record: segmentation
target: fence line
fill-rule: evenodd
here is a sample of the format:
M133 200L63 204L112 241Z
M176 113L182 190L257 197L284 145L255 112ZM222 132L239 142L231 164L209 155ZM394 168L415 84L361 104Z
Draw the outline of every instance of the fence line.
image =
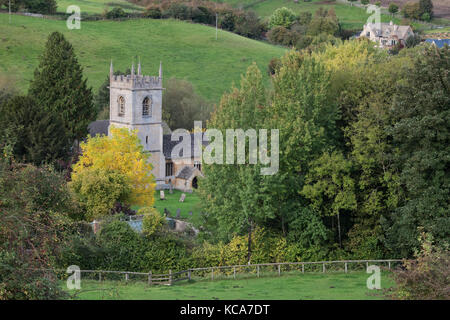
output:
M225 266L216 266L210 267L192 268L175 272L171 270L167 273L153 274L152 271L146 272L119 271L107 270L80 270L80 273L93 274L94 277L98 273L98 281L106 280L102 275L111 274L122 275L126 281L130 281L130 276L145 276L148 285L171 285L179 281L186 280L191 280L194 272L201 273L200 278L207 278L209 273L212 281L220 276L220 272L224 272L228 270L228 275L236 279L237 271L242 269L247 270L251 267L259 278L261 275L261 269L264 267L273 267L272 271L281 276L282 272L282 267L301 266L301 273L305 273L305 266L322 266L321 272L325 273L333 268L327 268L327 266L338 266L342 272L342 265L344 273L349 273L349 264L365 264L366 269L370 263L379 263L386 264L390 271L393 263L400 263L406 259L386 259L382 260L347 260L325 261L318 261L312 262L308 261L300 262L279 262L271 263L249 264ZM67 272L63 269L54 270L50 269L41 269L40 270L56 271ZM244 271L243 274L252 272Z

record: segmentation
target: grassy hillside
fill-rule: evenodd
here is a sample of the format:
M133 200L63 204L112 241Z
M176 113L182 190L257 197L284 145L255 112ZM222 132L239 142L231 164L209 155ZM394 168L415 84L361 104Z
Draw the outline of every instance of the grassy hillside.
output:
M129 2L125 0L56 0L58 6L57 11L60 12L66 12L68 6L72 5L76 5L80 7L81 13L91 13L99 14L103 12L106 8L110 9L114 7L120 7L127 12L139 12L145 9Z
M237 300L254 299L275 300L284 299L288 300L339 299L371 300L382 298L380 291L366 289L366 282L369 275L364 272L323 274L319 273L291 274L280 277L276 276L259 278L251 278L236 280L218 280L212 281L208 280L176 283L172 286L155 286L149 287L143 282L128 283L115 281L108 281L100 283L98 281L88 280L81 281L81 292L76 298L86 300L111 299L141 299L145 300L160 299L168 300L183 299L193 300L198 299L224 299ZM387 274L383 272L381 280L381 288L389 288L394 284Z
M320 7L329 8L333 8L341 23L343 28L350 29L362 28L370 14L366 13L365 9L335 1L319 0L313 0L309 2L305 2L301 0L297 3L294 3L293 0L214 0L218 2L225 2L237 7L241 7L252 10L261 16L268 18L277 8L284 7L290 8L296 12L303 12L307 11L313 13ZM381 14L382 22L388 22L391 20L399 24L400 19L392 19L389 15Z
M142 19L123 21L96 21L82 22L80 30L68 30L65 21L44 19L14 15L9 25L7 14L0 14L0 75L11 75L16 77L18 86L24 91L27 89L34 70L38 63L38 56L43 50L48 35L53 31L61 31L73 45L76 53L90 84L96 91L109 72L110 59L113 59L115 69L124 70L131 65L132 60L140 57L144 74L157 75L159 62L163 61L163 73L165 80L169 77L184 78L193 83L197 91L205 97L216 102L225 90L229 89L233 81L237 82L250 64L255 61L264 72L271 57L282 56L286 49L246 38L227 32L219 30L217 42L215 38L215 28L178 21Z

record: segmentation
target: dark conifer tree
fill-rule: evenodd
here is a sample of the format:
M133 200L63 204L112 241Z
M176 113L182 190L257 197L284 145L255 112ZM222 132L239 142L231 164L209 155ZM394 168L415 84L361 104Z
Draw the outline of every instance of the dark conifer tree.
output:
M92 89L87 87L86 79L83 79L82 69L76 57L72 46L60 32L53 32L49 37L43 54L40 59L39 67L35 71L34 78L30 86L29 95L36 100L37 104L48 111L59 115L62 120L67 137L72 141L79 140L85 137L88 132L87 127L90 122L96 118L96 111L93 104L93 100Z

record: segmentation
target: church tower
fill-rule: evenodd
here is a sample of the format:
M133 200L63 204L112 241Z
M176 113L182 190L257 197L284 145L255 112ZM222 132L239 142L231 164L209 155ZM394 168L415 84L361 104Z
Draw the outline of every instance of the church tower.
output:
M112 62L111 61L110 72L110 122L109 131L112 125L116 127L125 127L131 130L136 129L138 136L145 150L151 154L150 161L153 167L152 173L155 177L157 185L164 183L165 173L165 160L163 152L162 106L162 67L160 63L159 76L146 76L142 75L140 61L138 65L137 73L136 75L133 62L130 75L114 75Z

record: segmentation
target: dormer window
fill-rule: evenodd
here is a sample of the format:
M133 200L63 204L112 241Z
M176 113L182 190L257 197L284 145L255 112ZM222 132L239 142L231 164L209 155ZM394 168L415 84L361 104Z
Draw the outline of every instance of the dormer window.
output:
M123 96L119 96L118 101L118 115L120 116L124 116L125 112L125 100Z
M151 116L151 111L152 101L150 97L145 97L142 104L142 115L146 117Z

